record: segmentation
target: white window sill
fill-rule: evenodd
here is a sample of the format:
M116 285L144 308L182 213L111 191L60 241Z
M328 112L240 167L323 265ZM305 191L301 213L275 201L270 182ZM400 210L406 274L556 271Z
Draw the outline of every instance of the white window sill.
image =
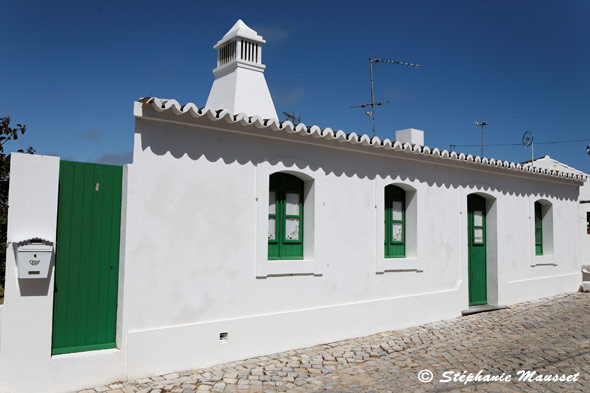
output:
M376 268L376 274L382 274L386 272L398 272L409 271L422 272L423 268L422 264L419 259L415 257L397 258L389 258L381 257L377 259Z
M554 255L535 255L533 259L533 264L532 262L531 267L553 266L556 266Z
M323 272L318 262L313 260L268 260L257 265L256 278L265 278L275 276L311 275L317 276L321 276Z

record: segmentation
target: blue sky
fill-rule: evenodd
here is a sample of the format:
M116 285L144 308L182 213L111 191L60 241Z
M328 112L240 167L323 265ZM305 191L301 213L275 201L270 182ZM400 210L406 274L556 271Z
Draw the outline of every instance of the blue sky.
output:
M371 122L362 109L353 109L349 106L369 102L369 56L410 61L422 64L420 70L381 63L374 68L375 100L391 102L375 111L377 136L394 138L396 130L412 127L424 130L426 145L447 149L454 143L457 151L480 154L481 133L473 121L486 121L485 144L519 144L524 130L532 130L535 136L535 156L548 155L590 173L590 157L584 151L590 140L590 49L590 2L581 0L557 1L411 1L358 2L196 1L61 1L41 2L4 0L0 5L3 22L0 26L0 76L0 115L27 125L28 135L8 150L31 144L41 154L57 155L72 160L117 163L129 160L133 144L133 101L147 95L204 105L213 80L216 55L212 47L239 18L267 39L263 52L266 79L278 113L294 110L305 124L370 134ZM530 159L530 150L520 146L485 146L485 156L518 162ZM587 143L543 144L539 142L588 139Z

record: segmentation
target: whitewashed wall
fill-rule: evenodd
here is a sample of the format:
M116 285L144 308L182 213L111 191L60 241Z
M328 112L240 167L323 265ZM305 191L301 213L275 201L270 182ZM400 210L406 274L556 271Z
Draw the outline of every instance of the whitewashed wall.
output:
M587 233L587 214L590 213L590 179L587 179L584 184L584 186L580 188L580 201L586 202L580 204L580 215L581 229L580 231L582 239L581 242L581 265L590 265L590 234Z
M587 213L590 212L590 180L587 179L579 190L579 197L578 197L580 204L579 208L580 244L580 261L581 265L590 265L590 234L587 233ZM575 174L588 176L587 174L577 169L570 167L565 164L555 160L548 156L535 160L534 165L538 167L557 171L575 173Z
M137 119L134 162L130 169L126 269L133 280L126 283L129 378L178 369L201 366L454 317L468 307L466 203L468 193L477 192L489 199L488 297L491 303L508 304L575 290L579 284L579 238L575 236L578 187L572 182L535 180L530 176L517 177L426 163L421 158L407 159L342 149L337 144L327 147L292 137L275 138L270 131L251 131L258 136L243 134L238 127L231 132L213 128ZM306 240L304 262L266 261L268 185L268 174L282 170L313 182L313 192L304 209L314 209L313 236ZM402 260L383 260L383 187L394 182L416 191L417 220L415 257ZM537 198L552 202L554 222L554 255L534 256L533 207ZM220 344L219 333L228 332L229 342Z
M54 283L55 272L53 257L51 262L49 279L18 279L14 243L35 237L40 237L55 243L56 239L59 168L60 159L56 157L12 153L11 166L7 239L9 244L7 251L5 290L5 303L2 307L0 338L0 393L30 392L64 392L109 381L125 379L125 359L123 350L117 349L52 356L51 349Z
M9 252L6 292L0 335L0 392L62 392L120 380L197 367L455 317L468 307L466 203L468 194L475 192L488 198L488 302L506 304L576 290L579 283L579 236L573 236L578 220L578 187L574 182L527 176L514 176L444 165L439 161L427 162L422 156L395 158L369 149L363 152L343 149L341 144L319 144L290 135L276 136L271 132L209 122L209 126L192 126L137 118L134 158L126 173L127 199L123 209L123 234L117 330L117 349L51 356L51 327L54 274L33 297L23 291L29 285L16 279L14 255ZM9 242L38 235L55 241L59 158L13 155L9 221ZM304 262L267 261L267 228L268 176L276 170L296 174L306 181ZM392 183L405 188L411 197L408 206L408 237L413 239L406 260L383 259L383 188ZM554 255L538 257L533 254L533 204L539 198L553 203ZM218 340L221 332L230 334L226 344Z

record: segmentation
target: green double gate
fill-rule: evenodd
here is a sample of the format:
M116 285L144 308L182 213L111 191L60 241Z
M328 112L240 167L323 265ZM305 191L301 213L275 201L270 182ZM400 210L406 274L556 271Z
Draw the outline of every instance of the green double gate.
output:
M106 165L65 161L60 162L58 206L55 285L53 318L52 355L110 348L115 348L119 258L122 182L122 167Z

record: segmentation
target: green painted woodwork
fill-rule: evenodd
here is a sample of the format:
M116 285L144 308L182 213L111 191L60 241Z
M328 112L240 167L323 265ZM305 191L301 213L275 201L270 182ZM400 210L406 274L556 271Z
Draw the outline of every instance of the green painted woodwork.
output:
M469 306L476 305L487 304L487 285L486 280L487 276L486 259L486 219L485 215L486 209L486 203L484 198L473 194L468 196L468 268Z
M110 348L115 348L116 320L118 281L122 177L122 168L117 166L61 161L60 163L55 274L55 285L53 319L52 355Z
M542 216L542 206L540 202L535 202L534 206L535 212L535 247L536 255L543 255L543 239Z
M385 188L385 258L405 258L405 191L397 186L390 185ZM394 217L394 203L399 209L401 206L401 217ZM398 235L398 238L394 240L394 233L395 231ZM401 230L401 236L399 236L399 230ZM394 231L394 227L398 230Z
M268 260L297 260L303 259L303 181L295 176L283 173L275 173L270 176L269 183L269 203L274 194L275 204L274 214L269 209ZM288 222L294 223L298 221L299 225L299 229L298 233L289 230ZM290 206L298 206L298 212L289 212L287 206L288 198L292 198ZM274 222L274 239L270 234Z

